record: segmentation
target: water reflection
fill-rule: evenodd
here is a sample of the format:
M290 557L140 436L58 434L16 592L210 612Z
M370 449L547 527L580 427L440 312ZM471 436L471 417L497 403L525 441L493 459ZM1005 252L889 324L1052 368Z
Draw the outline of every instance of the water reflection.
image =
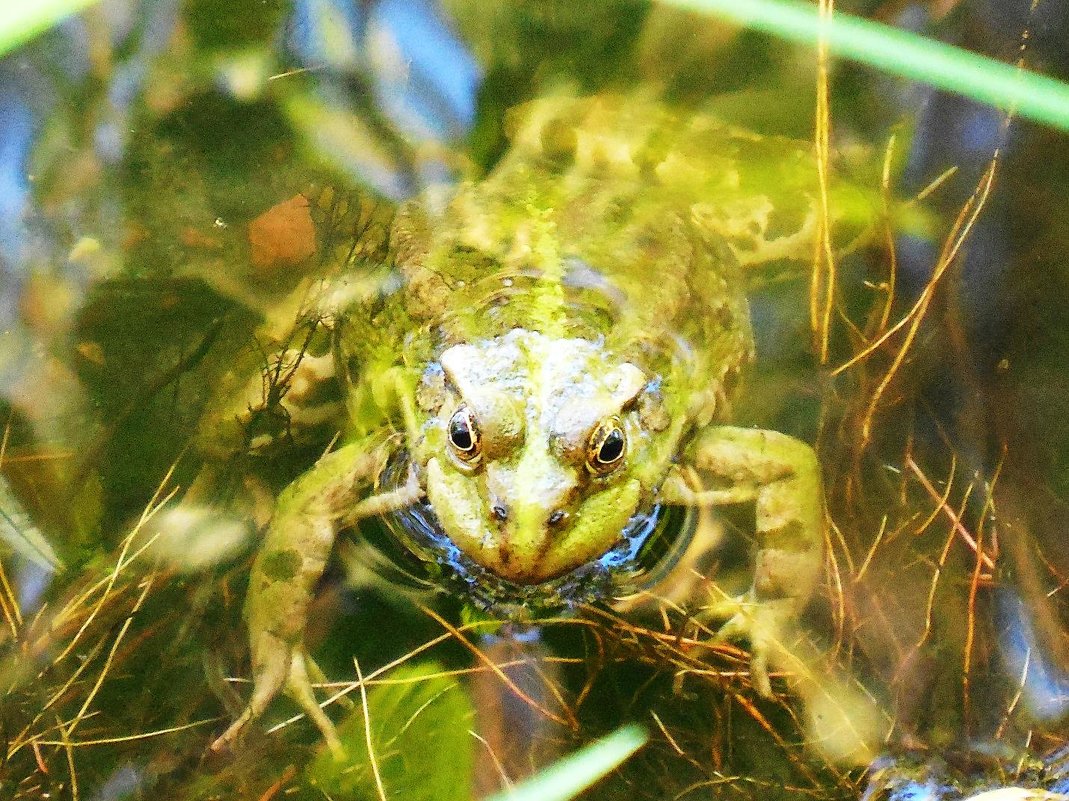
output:
M8 330L17 320L17 301L21 285L20 269L25 257L25 243L24 222L29 192L28 175L28 163L34 130L33 117L12 76L13 63L0 61L0 276L4 287L0 294L0 328Z
M1017 677L1024 705L1029 715L1037 721L1053 723L1063 719L1069 711L1069 676L1061 672L1057 663L1052 661L1045 647L1036 634L1032 620L1032 610L1008 587L998 593L998 628L1002 632L1001 653L1008 677Z

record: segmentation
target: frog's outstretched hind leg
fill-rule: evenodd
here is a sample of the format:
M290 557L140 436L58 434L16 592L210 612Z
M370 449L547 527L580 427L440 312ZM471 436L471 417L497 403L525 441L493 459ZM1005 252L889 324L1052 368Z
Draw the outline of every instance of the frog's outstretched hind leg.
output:
M322 680L322 675L303 649L302 640L310 604L333 547L337 525L349 525L363 518L410 506L418 501L422 492L414 473L402 487L375 495L368 495L385 461L380 435L374 435L365 441L352 443L322 457L312 469L293 482L281 495L251 571L245 612L250 638L254 684L248 707L227 731L212 744L213 751L229 749L249 722L262 714L272 699L285 688L320 729L333 752L341 756L342 748L334 726L318 706L309 677Z

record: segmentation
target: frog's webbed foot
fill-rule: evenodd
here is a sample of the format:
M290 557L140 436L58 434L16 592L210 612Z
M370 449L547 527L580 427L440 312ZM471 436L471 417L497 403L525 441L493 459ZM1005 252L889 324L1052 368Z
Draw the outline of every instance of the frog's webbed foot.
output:
M797 604L791 599L773 599L759 600L752 590L740 596L729 598L702 609L698 616L699 621L714 620L725 620L717 630L714 641L737 643L741 641L748 643L750 650L750 675L753 686L763 697L771 697L772 691L769 670L770 662L777 662L777 656L784 648L783 639L797 614Z
M284 689L295 700L305 713L316 725L334 756L341 759L346 755L333 723L318 704L309 675L321 676L319 669L300 645L292 646L270 632L262 632L254 646L254 684L252 694L246 708L225 732L211 744L211 751L218 752L232 750L249 723L262 715L271 701Z

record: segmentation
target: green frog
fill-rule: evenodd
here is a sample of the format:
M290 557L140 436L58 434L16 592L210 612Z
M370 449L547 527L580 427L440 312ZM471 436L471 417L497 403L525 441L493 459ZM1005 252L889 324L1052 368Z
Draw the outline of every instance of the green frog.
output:
M511 147L488 177L433 191L397 210L380 263L347 264L317 292L317 315L333 338L330 357L342 386L347 422L342 441L280 494L252 569L246 605L254 682L249 706L212 747L225 750L283 689L299 703L337 754L343 749L311 686L322 675L301 643L310 603L339 531L378 516L412 552L465 589L474 604L510 621L591 601L614 602L641 587L648 541L679 521L670 510L754 503L756 548L752 587L739 597L711 594L696 614L725 621L717 636L749 642L753 685L769 694L768 654L810 597L823 565L824 520L818 462L811 446L778 432L729 425L731 400L741 375L754 356L744 265L809 253L816 219L806 147L736 131L701 116L683 117L656 103L621 97L542 99L512 113ZM787 209L770 204L764 183L787 199ZM746 158L761 167L755 177L738 170Z

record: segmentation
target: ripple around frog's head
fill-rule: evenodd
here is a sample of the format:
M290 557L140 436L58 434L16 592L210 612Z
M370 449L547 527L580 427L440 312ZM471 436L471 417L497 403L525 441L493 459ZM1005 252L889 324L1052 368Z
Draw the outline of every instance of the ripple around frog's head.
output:
M602 555L550 580L527 585L507 580L468 557L445 533L434 510L426 501L383 517L390 541L378 543L379 552L386 556L393 571L399 570L416 586L431 586L466 597L473 605L505 620L524 621L569 610L580 605L610 601L630 595L659 581L690 542L695 526L692 510L655 504L634 514L620 531L617 543ZM381 483L385 486L399 484L408 470L404 456L394 459L384 471Z

